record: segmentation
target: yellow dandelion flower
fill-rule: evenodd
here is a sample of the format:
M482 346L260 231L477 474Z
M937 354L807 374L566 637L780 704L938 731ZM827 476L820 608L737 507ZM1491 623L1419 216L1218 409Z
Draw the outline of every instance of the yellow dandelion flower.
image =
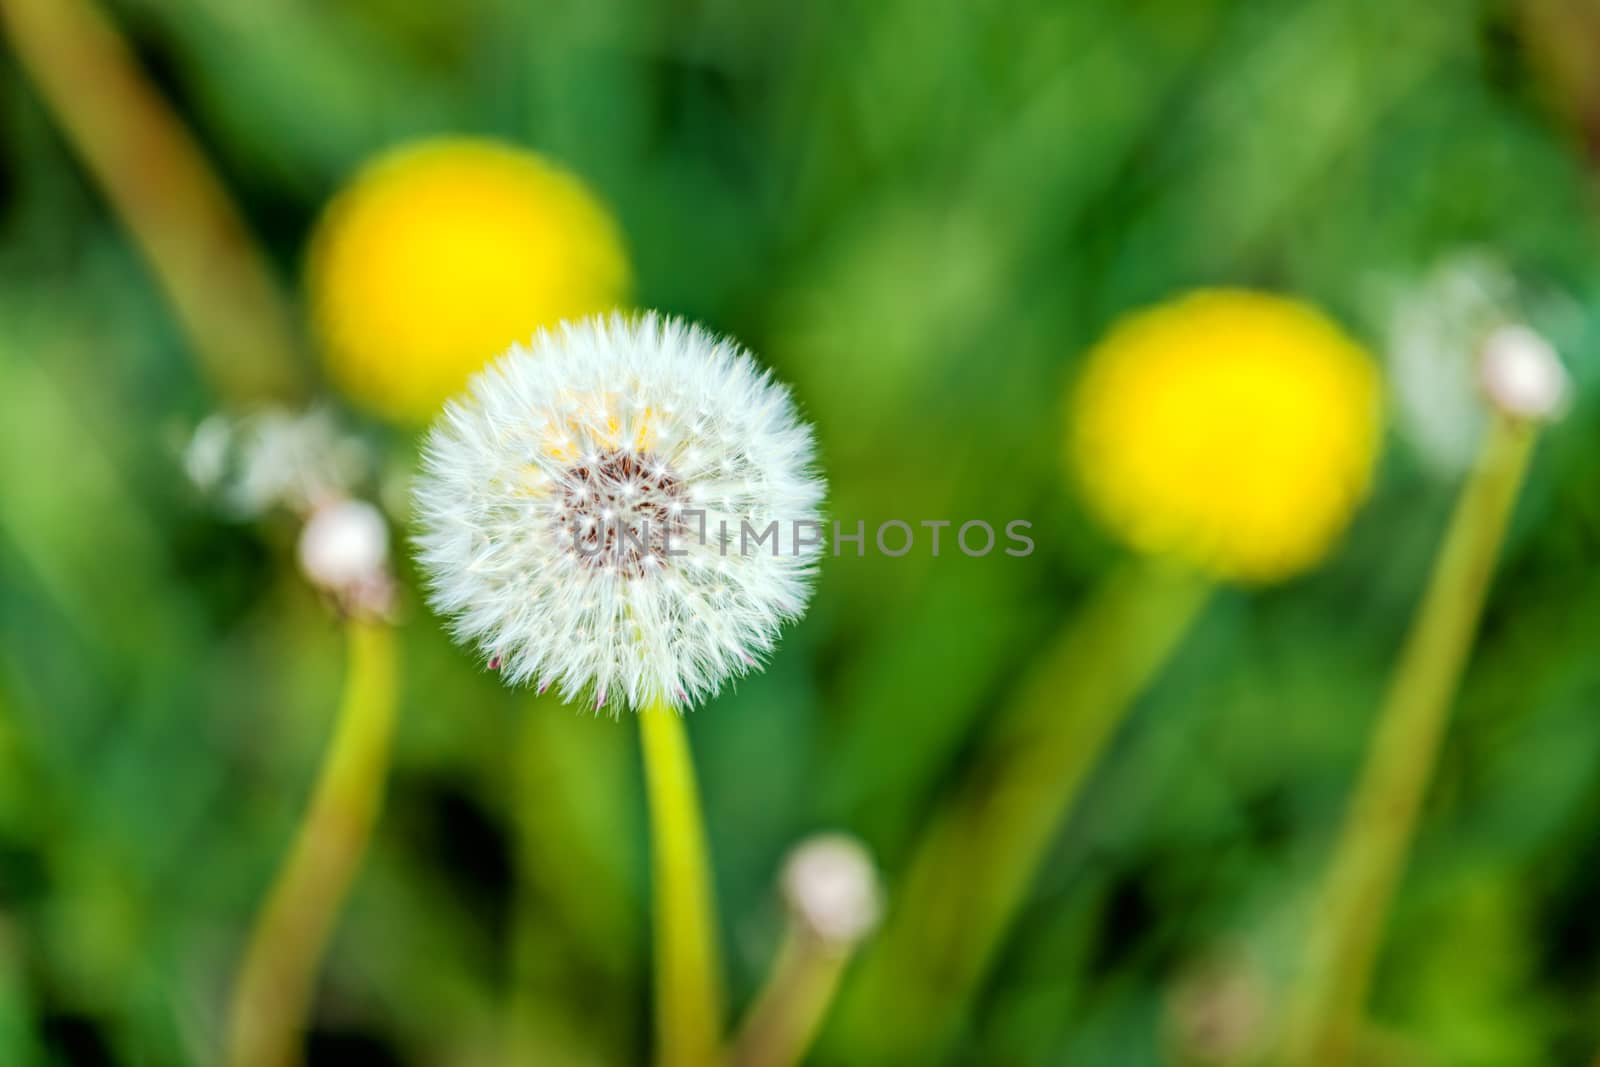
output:
M1380 384L1377 369L1363 349L1320 312L1294 300L1245 290L1199 291L1124 319L1092 350L1071 401L1070 457L1091 507L1123 540L1144 553L1173 557L1220 579L1274 581L1310 567L1326 554L1368 489L1380 438Z
M447 138L407 145L370 163L328 207L312 240L307 270L312 322L331 378L352 400L402 423L426 420L484 364L541 327L615 308L627 298L631 273L618 227L610 213L580 180L531 153L486 140Z

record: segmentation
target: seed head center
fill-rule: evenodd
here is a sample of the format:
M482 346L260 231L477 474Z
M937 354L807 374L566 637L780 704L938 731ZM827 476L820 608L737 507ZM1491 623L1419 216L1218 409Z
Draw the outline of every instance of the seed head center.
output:
M668 540L680 538L683 528L682 505L685 494L682 482L663 461L650 453L613 449L580 460L563 474L559 493L560 505L556 517L559 537L584 565L633 579L665 565Z

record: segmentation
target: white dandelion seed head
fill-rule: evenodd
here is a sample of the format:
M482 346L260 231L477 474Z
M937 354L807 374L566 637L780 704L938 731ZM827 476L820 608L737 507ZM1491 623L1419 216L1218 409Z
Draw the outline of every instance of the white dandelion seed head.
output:
M333 414L323 407L300 411L268 407L239 417L213 413L197 426L183 454L183 467L196 488L214 499L227 514L239 519L256 519L277 507L306 515L327 502L340 499L367 477L373 460L364 442L344 430Z
M783 894L792 912L818 937L827 943L843 947L854 945L874 930L882 914L882 893L870 853L856 838L841 834L821 834L808 839L792 850L783 868L782 881Z
M1424 275L1393 285L1387 297L1389 378L1399 429L1415 445L1421 458L1438 472L1458 474L1474 463L1490 412L1533 421L1552 420L1564 414L1571 390L1567 372L1548 339L1581 335L1583 310L1566 292L1525 284L1500 256L1480 249L1450 254Z
M1400 284L1389 302L1386 344L1389 376L1398 427L1428 466L1440 473L1460 473L1473 462L1486 417L1473 361L1484 336L1502 322L1519 303L1516 282L1508 267L1492 254L1468 250L1445 258L1423 275Z
M680 706L710 696L728 679L744 673L772 650L781 625L802 615L817 566L823 481L813 467L814 441L787 391L735 344L678 319L614 314L543 330L475 377L464 395L448 404L429 436L414 496L420 530L417 541L433 607L452 618L457 637L478 647L508 682L555 686L567 699L638 708L656 698Z

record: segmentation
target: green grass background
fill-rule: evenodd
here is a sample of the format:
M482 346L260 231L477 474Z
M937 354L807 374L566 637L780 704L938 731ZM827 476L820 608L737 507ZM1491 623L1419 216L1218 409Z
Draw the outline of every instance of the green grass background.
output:
M1200 284L1256 285L1313 299L1383 354L1390 293L1418 285L1440 259L1475 249L1512 270L1577 381L1574 409L1543 442L1495 584L1382 962L1372 1011L1391 1036L1449 1066L1586 1065L1600 1047L1600 422L1595 403L1600 275L1586 101L1530 26L1529 10L1583 4L1304 0L658 2L120 0L110 9L150 75L212 157L283 280L298 285L306 236L320 205L371 152L431 132L491 134L546 152L590 181L619 213L638 272L638 300L736 334L791 384L818 431L836 517L1033 520L1032 557L829 558L812 609L768 668L693 715L734 1003L748 1001L782 930L773 877L788 846L817 828L854 830L892 873L985 721L1119 551L1087 520L1062 471L1061 395L1083 350L1119 313ZM186 431L215 406L151 277L7 49L0 48L0 1064L213 1064L226 988L249 917L300 813L337 698L343 651L338 627L294 572L288 524L225 522L185 485L178 459ZM1186 967L1228 948L1262 961L1269 993L1321 864L1456 484L1425 464L1398 422L1391 424L1373 498L1326 566L1281 588L1222 593L1121 733L1054 848L1016 931L945 1063L1133 1066L1171 1063L1168 1000ZM648 1038L643 812L632 726L506 690L444 636L406 578L402 713L389 807L328 959L314 1018L313 1064L493 1064L511 1017L580 1063L644 1063ZM350 415L399 474L414 460L415 439ZM847 1039L830 1033L816 1062L853 1064ZM916 1026L884 1003L882 1025Z

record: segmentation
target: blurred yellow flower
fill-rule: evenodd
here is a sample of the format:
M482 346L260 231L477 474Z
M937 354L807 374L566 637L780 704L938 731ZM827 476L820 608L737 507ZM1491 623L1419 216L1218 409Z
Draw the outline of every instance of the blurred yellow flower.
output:
M615 308L627 298L631 273L617 224L605 206L575 177L531 153L487 140L444 138L404 146L369 163L329 205L313 237L307 268L312 324L333 382L359 404L398 422L425 422L476 371L516 341L527 341L537 328Z
M1199 291L1122 320L1088 355L1085 370L1071 398L1070 456L1090 505L1113 530L1139 551L1178 559L1219 579L1275 581L1312 566L1326 554L1368 489L1380 438L1380 382L1375 365L1362 348L1317 310L1293 300L1246 290Z

